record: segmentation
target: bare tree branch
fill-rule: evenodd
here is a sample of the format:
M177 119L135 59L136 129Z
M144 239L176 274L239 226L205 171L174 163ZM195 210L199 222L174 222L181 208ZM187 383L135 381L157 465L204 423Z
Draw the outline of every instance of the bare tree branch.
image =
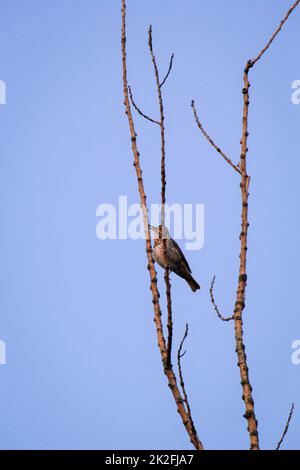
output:
M270 46L280 31L281 31L282 27L289 17L290 15L294 10L300 2L300 0L297 0L290 8L280 23L280 24L273 34L268 42L255 59L251 60L252 67L260 59Z
M220 312L215 302L214 297L213 291L214 287L215 280L215 276L214 274L211 284L210 289L210 293L211 301L216 312L219 318L223 321L230 321L234 319L234 315L233 315L229 317L224 317Z
M129 126L133 154L141 205L143 209L143 219L146 238L146 250L148 265L150 276L150 287L152 294L152 300L154 312L154 319L156 330L159 349L161 356L164 372L167 378L169 387L175 400L178 412L180 415L191 442L197 450L203 450L203 446L197 435L196 431L190 420L185 407L184 401L177 383L176 375L173 370L172 365L168 366L168 353L163 328L159 298L160 297L157 285L157 277L154 262L151 241L145 192L140 161L140 155L137 148L137 136L132 115L128 90L126 54L126 1L122 0L122 37L121 41L122 47L123 90L124 94L124 104Z
M277 445L276 449L274 450L280 450L281 445L289 429L290 422L292 418L294 410L294 403L292 403L292 404L287 421L281 438Z
M132 91L130 86L128 87L129 93L129 95L133 106L140 115L151 122L156 124L160 126L160 122L157 121L148 116L149 115L144 114L136 104L133 97Z
M184 398L184 401L186 405L187 412L191 425L191 426L194 430L196 433L191 413L191 411L188 398L186 391L182 370L181 363L181 359L187 351L182 352L183 345L188 335L188 324L186 324L185 332L179 347L177 355L177 360L179 375L180 380L180 384Z
M174 53L172 53L170 61L169 68L165 77L162 82L161 82L159 86L160 86L160 88L164 85L172 69L174 56Z
M153 48L152 29L151 24L148 31L148 41L149 49L154 69L154 73L155 77L160 114L161 144L161 217L161 227L159 235L162 238L163 248L166 257L166 240L162 236L162 231L165 224L165 214L166 192L166 172L165 163L166 159L165 144L165 128L164 124L165 120L164 113L164 108L158 68ZM168 342L167 346L168 354L168 365L170 366L172 360L171 356L172 348L173 328L172 315L172 310L171 289L169 275L169 269L166 267L164 276L166 288L167 305L168 315L168 321L167 325L168 329ZM172 66L172 58L167 76L169 74ZM167 75L165 79L166 81Z
M232 168L240 174L241 174L241 172L238 166L234 164L230 158L218 147L204 129L198 117L195 105L194 100L192 100L191 105L192 108L194 113L195 120L201 132L208 141L215 149L224 159Z
M244 418L247 419L248 425L247 429L250 437L250 450L259 450L258 424L254 409L254 402L252 394L252 387L250 381L243 334L243 323L242 316L245 305L245 296L247 277L246 271L247 251L247 240L249 223L248 220L248 196L249 178L246 167L246 162L248 131L249 92L250 84L248 78L249 66L248 62L244 72L244 87L242 91L244 100L243 109L241 148L240 162L241 176L241 195L242 209L241 216L242 222L240 236L240 261L238 281L234 313L234 325L235 333L236 351L238 358L238 366L240 370L241 383L243 391L242 397L245 405L245 411Z
M172 363L172 349L173 331L172 310L171 288L171 285L169 275L169 270L168 267L165 271L164 277L166 286L167 308L168 316L167 325L168 331L167 352L168 352L167 359L168 367L170 367Z
M131 138L132 148L134 159L134 165L136 172L139 193L140 197L141 205L143 209L143 216L144 228L146 236L146 250L148 262L148 267L150 274L152 297L153 304L158 338L158 342L162 357L163 363L166 364L167 353L163 333L163 329L161 319L161 313L159 301L160 296L157 285L157 276L154 264L151 242L151 238L149 226L146 198L140 162L140 154L137 147L137 135L135 131L134 123L131 110L128 92L127 72L126 53L126 5L125 0L122 0L122 57L123 79L123 87L125 112L127 116Z

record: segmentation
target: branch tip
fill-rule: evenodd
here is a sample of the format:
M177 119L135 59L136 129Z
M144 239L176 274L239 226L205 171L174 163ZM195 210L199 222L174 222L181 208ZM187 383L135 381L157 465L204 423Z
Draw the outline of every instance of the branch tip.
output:
M277 445L276 449L274 450L280 450L281 445L289 429L290 423L293 415L294 409L294 403L292 403L292 404L287 421L281 438Z

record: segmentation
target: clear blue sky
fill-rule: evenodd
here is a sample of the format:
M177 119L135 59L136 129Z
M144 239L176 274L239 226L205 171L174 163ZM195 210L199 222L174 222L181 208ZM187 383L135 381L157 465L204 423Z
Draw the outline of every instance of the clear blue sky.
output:
M120 195L127 195L130 203L138 202L129 136L123 106L120 46L120 0L2 0L0 7L0 78L7 84L7 104L0 107L1 296L0 337L7 344L7 364L0 367L0 445L2 449L135 449L191 449L163 375L155 334L144 241L101 241L96 238L96 207L103 202L116 204ZM193 97L205 126L227 153L237 162L241 130L242 72L246 60L258 53L290 5L288 0L229 0L176 2L169 0L145 2L128 0L128 73L136 98L145 111L157 116L154 82L147 46L147 27L152 22L155 48L161 69L166 71L170 53L175 52L174 68L165 90L167 153L168 202L205 203L205 244L203 250L186 253L195 276L203 288L194 295L180 278L172 277L176 348L187 321L191 330L183 365L195 422L205 448L240 449L249 447L234 346L233 325L220 322L209 303L209 285L214 272L217 276L215 296L224 314L232 312L237 278L240 218L239 178L207 144L196 129L189 104ZM245 338L262 448L273 448L281 435L292 400L296 404L295 416L283 448L300 448L300 366L291 364L292 342L300 337L299 306L299 137L300 107L291 103L291 83L300 78L300 12L299 8L264 58L251 73L251 107L249 148L250 198L249 271L245 317ZM135 116L148 201L159 202L159 129Z

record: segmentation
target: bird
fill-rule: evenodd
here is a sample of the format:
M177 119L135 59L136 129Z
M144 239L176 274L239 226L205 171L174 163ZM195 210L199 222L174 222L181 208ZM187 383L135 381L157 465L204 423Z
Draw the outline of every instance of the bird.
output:
M155 261L162 267L171 271L186 280L193 292L201 288L200 286L196 281L191 274L191 269L181 249L175 240L173 240L170 236L168 228L164 226L162 230L162 225L155 227L149 225L149 228L154 232L154 247L153 252ZM164 250L163 241L165 241L165 248Z

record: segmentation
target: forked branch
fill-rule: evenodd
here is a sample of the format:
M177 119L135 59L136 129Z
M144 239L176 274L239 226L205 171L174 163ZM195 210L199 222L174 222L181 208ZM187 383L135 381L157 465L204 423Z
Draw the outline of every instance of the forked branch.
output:
M143 219L146 238L146 252L149 272L150 274L150 287L152 294L152 300L154 312L154 319L156 330L159 349L161 356L164 372L167 378L169 387L176 403L177 409L187 432L192 443L197 450L203 450L203 446L191 421L187 412L184 400L178 386L176 376L171 365L168 364L168 352L166 342L164 335L159 298L160 297L157 284L157 279L153 256L150 234L146 197L140 161L140 155L137 146L137 136L132 115L128 87L126 53L126 1L122 0L122 37L121 41L122 47L123 90L124 94L124 104L129 126L134 162L141 205L143 210Z

